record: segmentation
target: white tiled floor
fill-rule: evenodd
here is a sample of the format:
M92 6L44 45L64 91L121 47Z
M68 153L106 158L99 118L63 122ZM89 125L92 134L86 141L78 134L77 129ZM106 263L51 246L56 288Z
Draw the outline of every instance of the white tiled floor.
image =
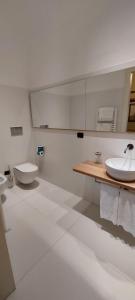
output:
M80 211L86 209L88 203L80 198L58 187L38 178L39 185L37 184L33 189L25 190L17 186L6 192L7 200L3 203L7 226L9 230L6 236L15 278L17 289L7 300L108 300L131 300L135 299L135 247L130 246L106 231L96 222L77 211L77 208Z

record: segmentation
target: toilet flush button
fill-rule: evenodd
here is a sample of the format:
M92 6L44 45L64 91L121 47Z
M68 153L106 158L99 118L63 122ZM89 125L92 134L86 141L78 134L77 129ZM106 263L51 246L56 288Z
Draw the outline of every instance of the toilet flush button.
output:
M45 154L45 147L40 145L38 146L37 147L37 155L43 157Z

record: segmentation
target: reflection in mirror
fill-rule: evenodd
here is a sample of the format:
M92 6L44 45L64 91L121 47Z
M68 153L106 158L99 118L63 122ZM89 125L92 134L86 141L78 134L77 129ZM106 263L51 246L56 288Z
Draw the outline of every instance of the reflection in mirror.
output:
M90 76L89 78L53 87L31 92L31 106L33 127L47 128L66 129L82 130L99 131L118 132L135 131L135 74L132 68L132 74L130 69L127 69L94 76ZM129 101L129 94L130 96L130 104Z
M126 81L127 75L126 69L122 71L112 72L112 73L91 77L87 79L86 88L86 129L89 130L103 131L118 132L126 131L127 123L128 98L125 97L126 93L127 83Z
M32 115L33 127L47 128L70 129L80 129L85 130L85 98L84 100L85 93L85 89L84 80L80 80L82 81L77 81L72 83L58 86L31 93L31 105Z
M128 120L127 131L135 131L135 72L131 72L130 77L130 92L129 107L129 111Z

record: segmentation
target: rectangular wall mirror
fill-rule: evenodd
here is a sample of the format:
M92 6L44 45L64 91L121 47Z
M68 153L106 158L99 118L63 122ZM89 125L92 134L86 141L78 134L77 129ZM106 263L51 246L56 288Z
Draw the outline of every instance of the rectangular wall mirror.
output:
M87 130L92 131L124 132L128 131L132 132L135 131L135 73L132 68L93 76L89 76L88 78L65 84L61 84L50 88L45 88L39 91L31 91L30 96L33 127L53 129Z

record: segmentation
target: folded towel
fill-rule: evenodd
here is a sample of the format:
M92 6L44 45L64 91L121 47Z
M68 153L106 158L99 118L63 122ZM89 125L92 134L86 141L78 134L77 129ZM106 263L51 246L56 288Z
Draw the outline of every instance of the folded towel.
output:
M119 189L108 185L106 184L100 184L100 217L106 219L110 221L115 225L117 224L118 213L118 209L119 193Z
M125 230L129 232L134 236L135 236L135 193L130 192L121 189L119 200L118 220L117 224L122 226Z

